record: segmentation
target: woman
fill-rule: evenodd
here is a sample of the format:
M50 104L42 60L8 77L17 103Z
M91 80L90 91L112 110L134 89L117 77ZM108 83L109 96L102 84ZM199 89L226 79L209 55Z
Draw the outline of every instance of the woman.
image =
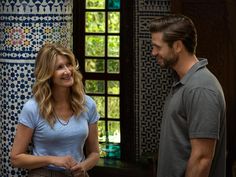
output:
M11 163L16 167L30 169L29 173L29 177L46 176L64 177L67 176L82 177L87 176L87 171L96 165L99 159L99 151L97 123L99 116L96 110L95 102L88 96L84 92L81 73L77 69L76 60L73 54L69 49L57 44L45 44L40 50L37 56L35 64L35 76L36 80L32 90L34 97L27 101L24 106L19 117L19 122L11 153ZM27 153L28 147L32 141L32 155ZM85 149L86 154L84 154L84 144L86 148Z

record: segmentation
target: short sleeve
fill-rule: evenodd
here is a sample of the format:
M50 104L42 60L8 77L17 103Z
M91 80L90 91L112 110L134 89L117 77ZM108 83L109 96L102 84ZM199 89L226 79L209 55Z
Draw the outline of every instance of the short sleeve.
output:
M189 132L190 138L210 138L217 139L219 138L220 126L221 109L218 96L217 97L217 93L209 89L203 88L196 88L191 90L186 98L187 99L186 103L187 113L187 120L189 127Z
M29 100L24 104L23 109L22 109L20 114L19 117L18 123L22 124L30 128L34 129L36 126L36 124L37 120L36 120L38 116L37 115L38 110L37 107L37 103L32 99Z
M86 101L88 112L88 117L89 115L88 121L89 125L95 123L99 120L100 116L97 111L97 109L95 101L90 97L86 95Z

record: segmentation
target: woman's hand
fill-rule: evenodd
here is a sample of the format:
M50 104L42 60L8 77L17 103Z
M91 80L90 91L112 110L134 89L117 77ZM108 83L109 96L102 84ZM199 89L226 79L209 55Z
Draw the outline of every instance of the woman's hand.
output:
M75 176L73 177L86 177L86 173L87 175L86 170L83 164L84 163L78 163L69 170L71 170L73 175Z
M70 169L76 165L78 163L70 156L53 156L52 159L52 164L59 167L63 167L67 169Z

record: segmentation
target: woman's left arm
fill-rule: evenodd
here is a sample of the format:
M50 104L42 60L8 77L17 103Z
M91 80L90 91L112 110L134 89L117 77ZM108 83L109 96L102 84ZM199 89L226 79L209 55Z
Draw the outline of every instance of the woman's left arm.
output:
M83 162L79 163L70 170L74 171L74 175L82 173L87 171L94 167L97 163L99 159L99 151L98 134L98 130L97 123L93 123L89 125L89 132L88 139L87 137L85 148L86 146L86 158Z
M96 165L100 157L99 152L98 132L98 130L97 123L94 123L89 125L89 133L88 137L86 141L86 160L84 162L84 166L86 170L86 171L90 169Z

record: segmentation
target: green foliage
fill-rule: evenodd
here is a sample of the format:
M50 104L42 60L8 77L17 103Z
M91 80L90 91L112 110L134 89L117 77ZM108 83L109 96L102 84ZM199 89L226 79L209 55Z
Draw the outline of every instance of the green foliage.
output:
M105 63L104 59L86 59L85 62L85 71L88 72L103 73L105 72Z
M105 142L106 140L106 134L105 125L105 121L101 120L99 121L98 122L98 138L100 142Z
M108 91L107 89L108 94L119 94L120 92L120 90L119 81L107 81Z
M90 35L86 35L85 38L85 55L88 56L104 56L105 54L105 37L103 36Z
M108 136L109 142L120 143L120 122L114 121L108 121Z
M108 36L108 56L111 57L119 57L120 49L120 37L118 36Z
M105 9L105 0L86 0L86 9Z
M112 59L108 60L108 64L107 71L109 73L119 73L120 71L120 61L118 60L110 60Z
M86 80L85 83L85 89L87 93L99 93L104 94L105 92L105 84L104 80Z
M85 71L90 73L109 74L119 74L120 72L120 26L120 12L116 10L120 8L120 0L86 0L86 9L90 9L85 12ZM85 80L85 89L86 93L94 95L92 97L95 101L97 106L97 110L101 118L98 122L99 142L104 142L105 144L100 147L102 151L101 152L102 157L107 156L107 153L104 151L102 149L107 149L107 142L118 143L119 147L120 139L120 93L120 80L96 80L91 79L89 80ZM109 11L105 11L105 4L106 4ZM112 9L117 9L113 12ZM107 113L104 111L107 110Z
M111 33L119 33L120 31L120 12L108 12L108 32Z
M104 118L105 116L105 97L103 96L92 96L92 97L96 103L97 107L97 110L100 115L100 117Z
M105 31L105 12L86 12L86 26L85 30L86 32L97 33L104 33Z
M118 97L113 97L109 96L108 99L108 117L111 118L120 118L120 98Z

